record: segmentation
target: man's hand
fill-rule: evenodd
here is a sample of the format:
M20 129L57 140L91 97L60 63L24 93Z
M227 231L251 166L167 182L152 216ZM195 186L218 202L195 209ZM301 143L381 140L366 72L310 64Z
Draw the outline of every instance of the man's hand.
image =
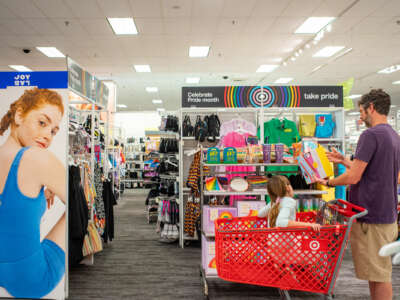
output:
M344 164L345 158L341 153L336 150L336 148L332 148L332 150L331 152L327 151L326 153L327 157L331 162L340 164Z
M46 188L44 192L47 203L47 207L49 210L54 203L54 199L55 195L52 191L47 188Z

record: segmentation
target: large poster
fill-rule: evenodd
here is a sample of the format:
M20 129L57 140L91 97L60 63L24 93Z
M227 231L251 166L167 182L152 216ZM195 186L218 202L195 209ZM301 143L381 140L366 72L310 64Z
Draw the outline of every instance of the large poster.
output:
M67 124L68 110L68 73L64 72L0 72L0 221L0 297L44 299L64 299L67 261L67 230L66 223L67 192L66 165L68 128Z
M182 107L224 107L229 108L252 107L302 107L343 107L343 87L341 86L243 86L229 86L219 87L214 86L210 87L182 87Z

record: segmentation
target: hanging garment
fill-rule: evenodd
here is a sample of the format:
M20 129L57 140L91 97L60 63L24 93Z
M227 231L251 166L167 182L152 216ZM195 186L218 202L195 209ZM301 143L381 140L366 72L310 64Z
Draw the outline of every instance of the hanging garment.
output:
M95 212L96 218L95 222L96 226L99 230L99 234L103 234L104 229L105 225L105 212L103 196L103 183L101 178L102 176L102 171L100 167L96 167L94 170L94 183L96 192L95 201Z
M195 153L195 154L189 170L189 173L186 185L191 188L191 193L197 196L199 195L200 175L200 164L201 154L202 153L199 152ZM207 174L209 171L209 167L205 166L203 168L203 174Z
M80 168L76 166L70 166L69 171L69 203L68 207L69 211L69 220L68 224L69 232L69 265L72 266L77 265L83 258L82 249L85 236L87 232L89 210L87 204L83 188L81 183Z
M104 182L103 183L103 196L106 222L104 232L102 236L105 243L114 239L114 215L113 206L117 204L115 195L114 195L112 187L112 183L108 181Z
M185 211L184 226L184 231L188 236L193 237L196 229L196 224L197 220L200 216L200 204L189 201L186 205Z
M65 253L57 244L50 240L45 239L40 243L40 227L41 219L46 209L46 200L44 194L44 187L42 187L37 197L33 198L23 195L18 186L18 168L22 157L24 153L28 148L21 148L18 152L11 165L3 191L0 195L0 271L0 286L5 288L9 294L17 298L41 298L47 294L55 288L65 273Z
M234 148L242 147L246 147L246 140L249 135L248 133L244 134L241 134L237 132L233 131L225 135L221 141L221 144L225 147L236 147ZM237 166L231 166L225 167L227 172L254 172L256 167ZM225 177L227 177L229 182L233 177L239 176L242 177L248 176L250 173L237 173L233 174L226 174ZM230 196L229 201L230 205L232 206L236 200L241 200L247 197L241 196Z
M318 114L315 116L316 122L316 127L315 136L319 138L328 138L332 136L334 131L335 125L334 121L332 119L332 115L330 114Z
M244 119L238 118L237 119L233 119L229 121L225 122L221 124L220 132L220 136L221 138L227 134L236 131L241 130L243 133L246 132L250 135L256 135L257 131L255 124Z

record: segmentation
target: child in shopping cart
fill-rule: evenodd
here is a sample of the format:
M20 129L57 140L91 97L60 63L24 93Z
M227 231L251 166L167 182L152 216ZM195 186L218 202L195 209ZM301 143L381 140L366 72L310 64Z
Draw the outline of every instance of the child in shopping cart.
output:
M268 218L269 227L311 227L315 231L320 231L321 224L296 221L296 212L297 204L295 199L293 199L294 194L293 189L288 179L284 176L278 176L274 176L270 178L267 184L267 189L271 202L259 211L258 217L264 218Z

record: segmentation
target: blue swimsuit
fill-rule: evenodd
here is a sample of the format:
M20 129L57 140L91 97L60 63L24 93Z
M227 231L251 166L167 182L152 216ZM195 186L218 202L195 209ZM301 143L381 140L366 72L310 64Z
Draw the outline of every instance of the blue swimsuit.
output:
M17 298L41 298L53 290L60 281L65 272L65 253L59 246L52 241L46 239L40 242L40 226L41 218L46 209L46 200L44 194L44 188L42 188L38 196L35 198L28 197L22 194L18 186L17 179L18 169L22 155L29 148L22 148L17 154L11 166L2 194L0 194L0 286L6 289L8 293Z

